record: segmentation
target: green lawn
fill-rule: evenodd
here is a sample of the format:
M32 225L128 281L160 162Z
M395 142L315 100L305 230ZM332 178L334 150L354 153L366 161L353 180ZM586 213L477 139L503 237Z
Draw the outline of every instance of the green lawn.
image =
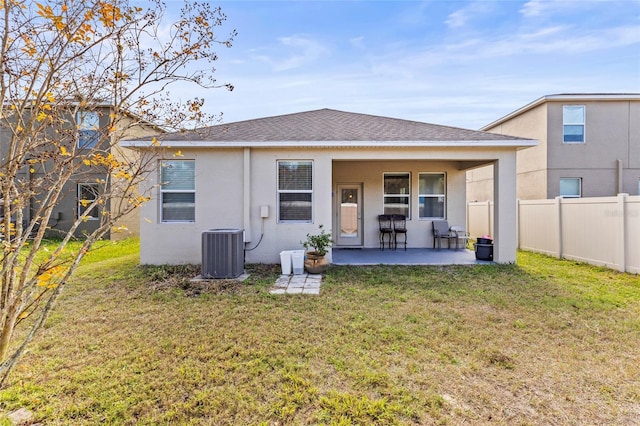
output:
M217 281L207 286L189 283L197 268L137 267L137 241L106 243L86 260L74 282L68 286L47 324L0 394L0 408L9 411L26 406L45 424L279 424L576 424L637 424L640 414L640 277L528 253L519 253L517 265L430 267L332 267L324 277L320 296L268 294L278 272L278 266L247 265L253 275L244 283Z

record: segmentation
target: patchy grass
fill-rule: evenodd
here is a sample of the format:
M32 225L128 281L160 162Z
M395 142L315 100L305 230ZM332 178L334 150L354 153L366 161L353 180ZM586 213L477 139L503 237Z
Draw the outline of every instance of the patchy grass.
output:
M30 408L44 424L382 424L636 424L640 411L640 277L528 253L519 253L519 265L444 267L333 267L325 274L320 296L272 295L267 291L279 273L275 265L250 265L251 278L243 283L221 280L205 285L188 281L200 271L192 267L137 267L137 244L128 242L106 245L87 258L74 282L69 285L49 321L0 395L2 409Z

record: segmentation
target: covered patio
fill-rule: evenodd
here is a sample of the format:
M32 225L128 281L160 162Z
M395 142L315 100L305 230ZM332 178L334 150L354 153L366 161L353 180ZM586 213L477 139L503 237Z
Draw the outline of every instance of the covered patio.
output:
M493 264L491 261L476 260L475 253L471 250L465 249L457 250L447 249L413 248L392 250L386 249L384 251L377 248L357 248L352 249L344 248L333 248L332 253L332 264L337 265L356 265L360 266L373 265L453 265Z

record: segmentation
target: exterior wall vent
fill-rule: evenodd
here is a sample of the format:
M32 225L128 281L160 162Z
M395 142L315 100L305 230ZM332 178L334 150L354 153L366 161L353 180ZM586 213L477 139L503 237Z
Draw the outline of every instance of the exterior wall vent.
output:
M235 278L241 275L244 271L244 246L243 235L244 231L239 229L211 229L202 233L202 278Z

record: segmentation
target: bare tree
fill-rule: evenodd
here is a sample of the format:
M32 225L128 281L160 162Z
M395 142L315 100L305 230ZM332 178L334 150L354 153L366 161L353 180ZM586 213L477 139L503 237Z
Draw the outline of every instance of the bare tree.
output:
M0 240L3 250L0 267L0 384L4 383L14 365L45 320L61 291L93 244L108 233L117 221L149 199L148 194L138 192L138 185L157 160L149 156L124 152L116 144L123 134L132 135L135 129L172 130L209 124L215 117L202 112L203 99L175 100L166 90L175 83L188 83L207 88L234 88L229 84L220 84L213 78L217 47L230 47L235 30L220 38L217 34L227 19L222 11L209 5L186 1L178 17L167 23L167 10L160 1L145 2L145 9L128 0L57 0L38 2L16 0L1 0L0 8ZM80 176L93 183L79 193L77 213L52 250L43 255L42 242L48 234L53 212L67 194L67 187ZM80 248L70 253L68 243L75 238L81 238ZM94 223L90 231L79 232L89 219Z

